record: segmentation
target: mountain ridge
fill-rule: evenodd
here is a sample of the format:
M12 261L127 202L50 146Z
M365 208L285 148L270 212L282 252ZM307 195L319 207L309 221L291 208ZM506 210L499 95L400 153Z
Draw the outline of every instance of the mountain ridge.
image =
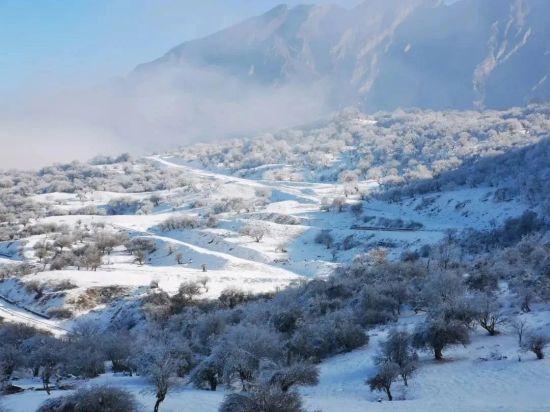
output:
M145 77L151 72L169 70L176 72L186 66L219 70L224 75L270 87L288 84L324 84L334 109L355 104L370 111L400 107L443 108L499 108L549 99L550 91L548 76L550 72L550 6L542 0L461 0L451 4L433 0L382 1L368 0L349 10L336 5L304 5L292 7L280 5L267 12L205 37L180 44L156 60L138 66L134 73ZM507 83L516 84L513 89Z

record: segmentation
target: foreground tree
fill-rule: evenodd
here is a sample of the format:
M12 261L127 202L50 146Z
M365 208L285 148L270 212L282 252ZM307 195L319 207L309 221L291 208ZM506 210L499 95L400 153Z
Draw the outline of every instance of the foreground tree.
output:
M111 361L113 372L126 372L131 375L136 369L135 361L137 349L134 341L128 332L124 331L111 331L103 334L100 343L103 351L107 359Z
M178 369L178 364L167 346L164 342L151 342L143 348L143 352L140 361L140 373L148 377L155 387L156 401L154 407L154 412L158 412L160 405L165 399L168 392L174 384Z

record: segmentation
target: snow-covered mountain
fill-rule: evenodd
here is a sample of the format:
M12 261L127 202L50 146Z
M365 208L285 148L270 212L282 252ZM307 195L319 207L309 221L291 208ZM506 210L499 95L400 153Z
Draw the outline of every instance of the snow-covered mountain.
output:
M183 43L153 62L138 66L136 73L146 77L148 73L192 67L220 70L225 76L269 86L304 84L318 85L329 94L331 103L335 107L358 103L370 110L415 106L429 108L503 107L548 99L550 90L550 4L544 0L460 0L451 4L435 0L367 0L350 10L334 5L307 5L291 8L281 5L260 16L255 17L204 38Z

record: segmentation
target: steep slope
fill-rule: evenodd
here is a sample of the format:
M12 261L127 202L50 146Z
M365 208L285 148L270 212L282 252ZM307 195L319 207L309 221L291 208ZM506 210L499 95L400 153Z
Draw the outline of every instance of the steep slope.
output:
M266 13L204 38L183 43L153 62L139 66L134 73L147 77L149 73L167 70L175 72L193 67L220 70L224 75L266 86L280 86L286 84L315 84L329 97L333 108L358 102L370 110L414 106L432 108L504 107L548 98L550 93L548 75L550 71L550 16L548 3L542 0L460 0L450 5L434 0L416 0L396 1L367 0L351 10L329 5L288 7L281 5Z

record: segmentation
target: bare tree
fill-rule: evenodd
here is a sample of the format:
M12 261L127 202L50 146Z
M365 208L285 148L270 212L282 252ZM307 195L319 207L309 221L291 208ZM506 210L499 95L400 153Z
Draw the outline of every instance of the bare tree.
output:
M479 296L478 296L475 302L475 310L477 314L477 319L481 327L485 329L492 337L500 332L496 329L497 325L504 323L505 319L503 315L499 304L495 297L488 294L484 294Z
M550 337L541 333L533 332L528 335L523 345L524 350L533 352L539 360L544 359L544 350L546 346L550 343Z
M526 319L518 317L516 317L510 321L510 324L512 328L515 332L518 338L518 343L519 347L522 347L523 341L523 337L525 333L527 330L527 323Z
M366 382L369 386L372 391L376 390L385 392L387 396L389 401L393 400L391 389L392 384L398 379L399 375L399 365L393 362L386 362L381 364L377 372L373 377L369 378Z

